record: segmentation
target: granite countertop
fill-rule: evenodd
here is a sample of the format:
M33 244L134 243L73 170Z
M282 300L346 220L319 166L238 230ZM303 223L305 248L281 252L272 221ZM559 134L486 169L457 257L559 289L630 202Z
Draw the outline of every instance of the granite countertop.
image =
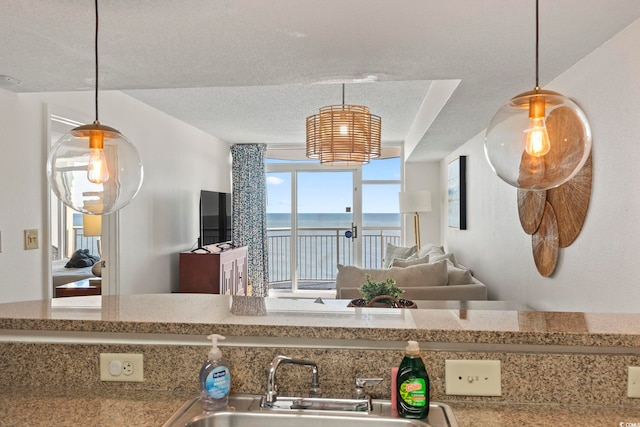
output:
M202 294L154 294L150 295L94 296L0 304L0 330L19 330L100 332L202 335L207 335L213 324L219 333L229 336L239 336L290 337L340 339L369 339L389 341L404 341L409 337L426 342L518 344L615 347L640 347L640 314L571 313L501 310L470 310L442 309L416 310L353 308L315 303L309 300L291 300L270 298L242 297Z
M640 426L640 408L593 406L550 405L530 404L471 403L448 403L452 408L460 427L490 426L495 427L527 426L546 427L568 426L595 427L609 426L614 427Z
M22 388L0 388L0 424L4 427L16 426L43 427L53 427L86 426L101 427L126 426L131 427L140 426L161 427L193 394L149 391L105 390L69 390Z
M66 427L74 425L90 425L94 427L132 426L157 427L162 425L188 400L195 396L181 393L145 391L81 390L70 391L66 390L22 389L0 388L0 417L2 426L59 427ZM452 408L460 427L485 426L499 427L516 426L618 426L622 423L640 423L640 409L588 406L475 403L450 402Z
M217 332L230 337L272 337L315 338L342 340L405 341L408 337L427 342L489 344L491 348L506 344L555 345L584 351L585 346L598 347L595 352L615 350L635 353L640 346L640 314L571 313L498 310L431 309L427 310L350 308L298 300L194 294L156 294L152 295L95 296L0 304L0 328L8 341L35 332L67 337L73 334L116 333L126 337L130 334L154 334L158 337L208 335L213 324ZM109 385L88 389L80 388L48 389L53 383L42 387L0 388L0 423L4 426L58 426L81 425L104 426L160 426L189 399L195 396L195 392L131 390ZM549 405L450 401L460 426L548 426L565 425L598 426L640 425L640 407Z

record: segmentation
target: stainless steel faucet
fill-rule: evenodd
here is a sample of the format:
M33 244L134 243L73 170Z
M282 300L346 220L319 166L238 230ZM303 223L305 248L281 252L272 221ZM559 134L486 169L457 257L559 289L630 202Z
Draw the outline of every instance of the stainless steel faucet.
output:
M356 377L355 381L356 387L352 394L352 399L366 400L367 404L367 408L369 411L373 411L373 406L372 401L370 396L365 392L364 387L377 385L382 382L383 378L366 378Z
M267 387L267 392L264 401L267 405L271 405L275 403L278 395L278 388L276 382L276 374L278 367L282 364L291 364L311 366L312 370L312 381L309 393L309 397L321 397L321 394L318 368L316 363L312 361L292 358L287 356L277 355L271 362L268 370Z

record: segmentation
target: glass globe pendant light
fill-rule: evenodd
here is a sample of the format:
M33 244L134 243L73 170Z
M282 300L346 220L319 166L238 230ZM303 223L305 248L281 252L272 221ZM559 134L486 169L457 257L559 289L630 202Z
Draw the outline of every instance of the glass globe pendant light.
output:
M61 137L52 148L47 159L47 178L52 189L58 198L65 204L76 211L88 214L100 215L112 213L122 208L132 201L140 189L143 178L143 167L138 153L134 145L122 134L114 128L101 124L98 119L98 0L95 0L95 71L96 75L95 90L95 119L93 123L77 127Z
M571 179L582 167L589 156L592 140L590 127L584 112L570 99L557 92L540 89L539 84L538 0L536 0L536 85L534 90L522 93L514 97L495 114L487 128L484 148L486 157L492 169L502 180L515 187L525 190L544 190L556 187Z

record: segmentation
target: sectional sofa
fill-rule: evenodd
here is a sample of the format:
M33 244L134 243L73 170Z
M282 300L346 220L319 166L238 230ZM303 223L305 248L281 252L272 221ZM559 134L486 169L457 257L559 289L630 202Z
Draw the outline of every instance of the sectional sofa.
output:
M336 299L351 299L362 298L358 288L366 281L366 276L370 274L372 281L383 281L389 278L394 279L398 287L404 290L403 298L411 300L487 300L487 289L485 285L473 276L471 270L457 262L454 253L446 253L442 246L426 245L420 251L415 247L400 247L388 244L386 250L382 269L362 269L357 267L339 265L336 280Z

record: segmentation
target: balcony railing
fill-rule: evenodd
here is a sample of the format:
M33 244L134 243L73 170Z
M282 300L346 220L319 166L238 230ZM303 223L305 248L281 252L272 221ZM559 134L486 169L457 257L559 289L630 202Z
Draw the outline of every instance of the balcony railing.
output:
M96 236L87 237L83 235L83 227L74 226L70 231L67 240L68 253L61 253L56 245L52 245L52 259L57 260L71 257L74 252L79 249L88 249L90 254L95 255L99 255L98 242L100 238Z
M90 254L98 255L98 243L99 237L94 236L88 237L83 235L83 227L73 227L74 235L75 250L80 249L89 249Z
M345 228L316 228L306 227L299 228L296 243L296 269L298 273L298 281L309 281L314 282L335 281L338 264L349 265L354 264L354 245L362 243L362 268L381 268L387 242L399 246L400 238L400 227L365 227L358 239L351 239L344 236ZM291 282L291 228L271 228L267 230L269 257L269 284Z

